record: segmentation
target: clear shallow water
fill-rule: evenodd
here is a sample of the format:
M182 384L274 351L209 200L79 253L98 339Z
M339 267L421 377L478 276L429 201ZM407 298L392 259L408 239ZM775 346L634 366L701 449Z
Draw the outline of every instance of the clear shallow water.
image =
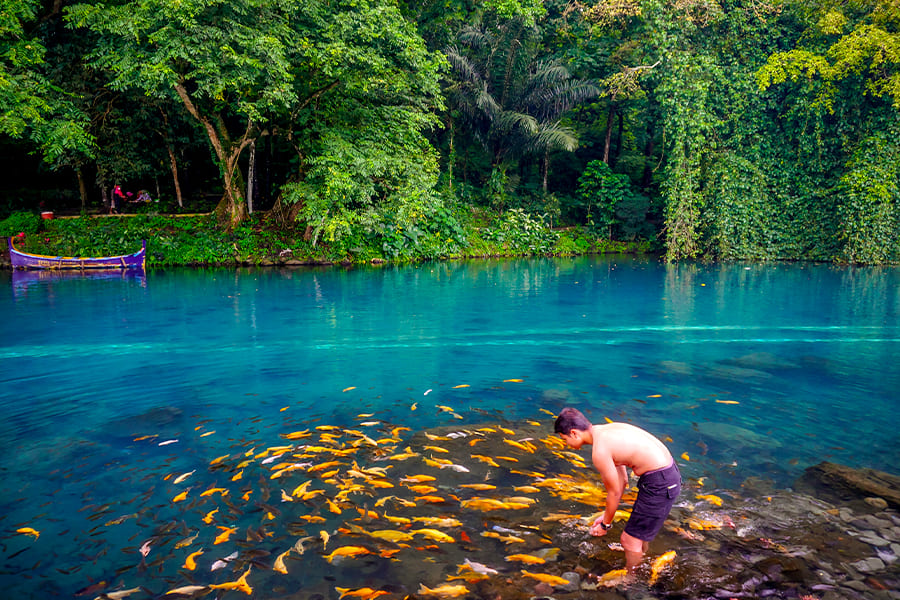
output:
M806 467L825 460L895 472L900 459L896 394L900 381L900 271L797 264L667 266L648 259L586 258L467 262L375 269L237 270L177 270L152 272L144 278L22 280L0 273L0 315L0 389L3 492L0 498L0 531L31 525L43 531L36 544L58 535L52 556L69 556L63 565L45 553L43 565L33 547L7 560L1 577L27 595L70 593L116 571L118 563L95 555L140 545L142 530L177 517L160 507L120 533L90 528L166 497L161 476L190 471L222 454L284 442L278 435L318 424L356 426L359 413L416 430L540 419L549 430L551 422L541 408L554 412L571 403L595 419L628 420L667 439L687 478L705 477L710 487L736 489L748 476L767 478L786 489ZM23 549L22 535L4 540L5 558ZM435 406L451 406L461 420ZM104 568L73 568L80 561Z

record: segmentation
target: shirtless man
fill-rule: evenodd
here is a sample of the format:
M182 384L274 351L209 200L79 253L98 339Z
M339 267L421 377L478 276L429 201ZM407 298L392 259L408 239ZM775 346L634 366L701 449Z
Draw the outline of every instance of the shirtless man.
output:
M579 410L569 407L561 411L555 423L555 430L571 448L578 449L587 444L592 446L592 460L601 477L607 492L605 511L589 528L592 535L603 536L611 529L615 513L628 483L626 468L630 468L638 478L638 496L620 539L626 555L626 567L631 575L641 561L651 541L661 529L681 489L681 476L672 456L664 444L650 433L633 425L615 422L602 425L592 425Z

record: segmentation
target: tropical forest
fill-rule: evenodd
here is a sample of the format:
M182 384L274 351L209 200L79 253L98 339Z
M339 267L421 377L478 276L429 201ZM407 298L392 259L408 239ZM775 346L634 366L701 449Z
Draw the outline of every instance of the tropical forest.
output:
M4 165L0 189L0 232L31 252L100 255L129 251L146 238L148 264L279 264L285 262L389 262L481 256L654 252L666 260L799 260L871 265L900 263L900 4L895 0L128 0L0 0L0 144Z

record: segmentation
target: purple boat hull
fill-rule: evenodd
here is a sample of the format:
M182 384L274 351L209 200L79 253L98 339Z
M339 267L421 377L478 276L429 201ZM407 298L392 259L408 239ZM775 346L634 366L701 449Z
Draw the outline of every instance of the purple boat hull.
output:
M144 269L146 254L146 240L142 241L142 249L132 254L107 257L72 257L39 255L22 252L14 248L12 238L8 238L8 244L11 262L14 269L37 269L41 270L54 269Z

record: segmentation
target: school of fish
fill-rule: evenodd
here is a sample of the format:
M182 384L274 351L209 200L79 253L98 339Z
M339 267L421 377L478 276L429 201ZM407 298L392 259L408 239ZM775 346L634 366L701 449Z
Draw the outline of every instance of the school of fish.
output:
M101 581L87 581L77 595L106 599L134 597L196 597L227 592L275 596L326 575L333 584L330 598L404 598L411 596L446 598L480 596L479 585L514 581L527 598L536 583L563 586L569 583L562 575L577 557L566 557L553 543L554 532L561 522L576 519L587 522L604 505L605 493L599 479L581 455L570 451L552 431L552 412L519 428L477 415L478 425L453 425L422 431L380 420L374 413L358 414L356 425L313 424L285 431L274 440L242 440L222 455L208 457L189 470L161 474L135 505L92 507L98 523L90 535L117 538L116 529L130 533L135 545L122 547L122 558L110 562L110 571ZM658 584L665 571L674 569L674 551L653 561L650 584ZM39 518L14 530L34 545L43 542ZM727 526L724 519L686 522L683 531ZM628 490L616 520L627 519L637 490ZM433 408L457 421L465 411L436 404ZM707 493L696 498L713 507L722 506L722 498ZM141 433L133 443L161 445L155 435ZM211 440L200 425L196 434ZM168 441L184 448L186 439ZM620 574L611 571L607 581L615 581ZM410 409L426 409L425 403L416 403ZM168 499L157 503L160 492Z

